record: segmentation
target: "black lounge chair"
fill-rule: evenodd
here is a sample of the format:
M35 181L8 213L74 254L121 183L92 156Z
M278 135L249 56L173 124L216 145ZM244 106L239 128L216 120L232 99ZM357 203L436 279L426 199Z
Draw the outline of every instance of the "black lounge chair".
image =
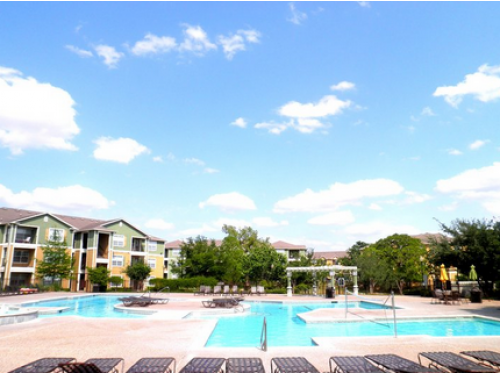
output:
M488 373L496 372L494 369L483 366L452 352L423 352L419 354L419 361L422 365L422 356L430 360L429 368L433 367L439 370L445 370L453 372L466 373L481 373L490 372Z
M264 366L260 358L228 358L226 362L226 373L265 373Z
M183 369L181 369L180 373L217 373L222 372L222 367L225 361L225 358L201 358L197 357L192 359L185 365Z
M500 369L500 353L492 351L466 351L459 353L470 357L471 357L477 360L482 364L486 365L487 366L492 366L497 368Z
M168 357L163 358L142 358L137 361L134 365L127 370L127 373L158 373L175 372L176 368L176 362L174 358ZM171 367L173 364L173 368Z
M63 363L67 363L76 361L76 358L42 358L10 371L10 373L47 373L51 372L57 368L59 364Z
M56 372L69 373L102 373L102 371L96 365L92 363L73 362L71 363L63 363L58 365Z
M319 371L306 359L302 357L278 357L271 359L271 372L274 373L278 372L283 373L319 373Z
M150 298L140 296L131 296L127 297L123 297L118 299L123 303L124 306L128 307L136 305L143 307L149 306L149 305L153 303Z
M124 358L91 358L84 362L86 364L93 364L97 366L103 373L108 373L112 372L116 373L120 372L123 373L124 367ZM121 362L121 371L118 367Z
M330 372L340 373L338 372L347 373L383 373L383 371L371 363L365 358L361 356L332 356L329 361L330 367ZM334 369L335 363L336 365Z
M425 367L420 364L397 355L391 354L383 354L379 355L368 355L364 357L368 359L380 366L383 370L387 370L391 372L406 373L419 373L440 372L435 369Z

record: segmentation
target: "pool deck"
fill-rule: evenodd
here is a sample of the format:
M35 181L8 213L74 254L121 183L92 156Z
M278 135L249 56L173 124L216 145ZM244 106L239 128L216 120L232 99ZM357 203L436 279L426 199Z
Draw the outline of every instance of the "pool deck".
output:
M125 358L125 371L142 357L175 357L178 371L193 357L260 357L269 373L272 357L297 356L305 357L321 372L329 372L329 358L334 355L359 355L393 353L418 362L418 353L424 351L449 351L457 353L466 350L487 350L500 351L500 336L486 337L437 337L419 336L391 337L316 338L317 346L305 347L270 347L266 353L257 348L205 348L204 345L215 325L215 320L181 319L190 312L205 312L210 309L203 308L201 301L211 299L211 296L194 296L190 294L170 294L171 300L168 304L151 305L147 310L158 310L157 314L141 319L125 319L68 317L50 317L22 323L0 326L0 372L7 372L33 360L45 357L75 357L79 362L91 358L118 357ZM500 301L483 300L483 303L433 304L429 298L396 295L397 318L410 317L480 316L500 319ZM54 298L86 295L82 293L44 293L38 294L0 297L0 303L14 304ZM300 315L307 322L343 320L346 312L342 309L320 309ZM333 301L318 297L292 297L268 295L264 296L246 296L247 301L326 302ZM392 311L372 310L363 310L363 317L378 318L392 317ZM334 301L343 302L345 296L338 296ZM383 301L387 296L371 297ZM359 319L355 314L349 314L350 319Z

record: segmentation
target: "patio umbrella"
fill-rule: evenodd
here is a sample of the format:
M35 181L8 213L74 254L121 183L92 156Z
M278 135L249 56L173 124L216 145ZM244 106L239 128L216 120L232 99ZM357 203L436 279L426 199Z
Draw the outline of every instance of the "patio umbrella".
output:
M471 267L469 275L469 279L472 281L477 281L478 278L477 273L475 269L475 266L473 265L471 265Z
M449 280L447 272L443 263L440 267L440 279L442 283L443 287L442 285L443 290L445 289L446 281L448 281Z

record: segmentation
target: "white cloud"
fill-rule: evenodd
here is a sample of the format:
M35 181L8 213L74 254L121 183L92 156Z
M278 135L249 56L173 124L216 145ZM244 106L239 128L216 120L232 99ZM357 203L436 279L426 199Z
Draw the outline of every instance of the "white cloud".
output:
M174 224L167 222L162 219L150 219L144 224L146 228L161 230L171 230L175 228Z
M114 47L106 45L98 45L95 47L96 53L97 51L98 56L102 57L104 61L104 64L110 68L116 68L116 67L118 63L124 56L124 54L120 52L116 51Z
M474 98L483 102L488 102L496 99L500 97L500 66L490 66L486 64L479 67L477 72L466 75L464 80L455 86L443 86L437 88L433 95L437 97L441 96L444 97L445 101L454 107L458 107L465 95L472 95Z
M371 210L379 211L383 209L382 208L379 204L373 203L372 203L367 207Z
M333 91L344 91L351 90L355 88L355 84L351 82L345 81L343 81L335 85L333 85L329 88Z
M288 128L292 126L293 126L293 120L288 123L277 123L273 121L269 121L271 122L263 122L257 123L254 127L257 129L267 129L270 133L278 135L280 134Z
M296 9L295 4L293 3L289 3L289 9L291 13L291 15L286 20L296 25L300 25L301 23L307 19L307 14Z
M115 203L108 200L100 193L92 189L78 185L54 188L39 187L34 189L32 192L26 191L15 193L3 185L0 185L0 202L7 206L16 207L22 207L26 209L64 213L74 213L99 209L107 209Z
M199 159L195 158L188 158L184 159L184 162L188 164L192 164L200 166L205 166L205 162Z
M233 218L220 218L220 219L214 222L213 224L221 229L224 225L228 225L233 226L237 228L251 227L251 223L245 220Z
M207 174L212 174L219 173L220 171L214 168L212 168L208 167L204 169L203 172Z
M422 232L418 229L410 225L398 225L377 221L358 224L354 224L345 228L344 232L352 236L358 240L369 242L374 242L391 235L396 234L403 234L414 235Z
M496 215L500 214L500 162L496 162L491 166L467 170L455 176L448 179L438 180L435 188L438 192L451 195L457 199L478 202L488 211Z
M121 138L115 139L108 137L102 137L93 142L98 145L93 154L96 159L103 160L112 161L127 164L141 154L150 152L148 148L129 138Z
M278 222L273 220L272 218L266 217L257 217L252 220L254 224L260 227L274 227L285 226L289 225L289 222L285 220L282 220Z
M251 199L246 196L236 192L224 194L217 194L210 197L205 201L200 203L199 206L202 209L210 206L218 208L222 211L229 212L233 211L252 210L256 209L255 203Z
M231 123L231 125L236 126L242 128L246 128L247 124L247 121L242 117L240 117Z
M221 228L216 228L212 226L205 224L198 228L192 228L183 230L179 232L179 236L176 237L185 237L183 238L198 236L198 235L205 236L209 237L208 236L209 233L219 232Z
M215 44L211 43L205 31L199 26L195 26L185 25L184 34L184 40L179 47L179 51L185 51L192 52L197 55L201 56L213 49L217 49L217 46Z
M309 224L318 225L346 225L354 222L355 220L354 216L351 211L338 211L332 212L327 214L315 217L307 221Z
M93 53L90 51L82 49L72 45L67 45L64 47L70 51L76 54L80 57L82 58L86 58L93 57Z
M319 118L340 114L342 110L350 106L352 102L339 100L335 95L326 95L318 103L308 103L304 104L294 101L288 103L281 107L278 111L280 115L293 118L314 118L321 117Z
M422 203L431 199L431 196L427 194L418 193L409 191L407 191L403 194L405 194L407 198L402 202L405 204L411 204Z
M423 108L423 109L421 113L422 116L427 116L431 117L432 116L436 116L436 115L432 110L430 107L427 107Z
M156 162L161 163L163 162L163 158L160 156L155 156L154 158L153 156L153 161Z
M246 50L246 43L258 43L261 34L255 30L238 30L236 34L228 36L219 35L218 40L221 45L222 45L224 54L228 60L231 60L237 52Z
M378 197L389 196L401 194L404 190L400 184L394 181L385 179L375 179L371 180L362 180L346 184L340 183L336 183L330 186L328 190L324 190L317 192L307 189L303 192L291 197L278 201L274 206L274 211L279 213L296 212L323 212L334 211L343 206L348 205L359 205L364 199Z
M463 152L459 150L455 149L449 149L448 152L449 155L458 156L463 154Z
M358 4L362 7L367 8L371 8L371 5L369 1L358 1Z
M167 53L175 49L177 45L175 38L167 36L162 36L160 37L150 33L145 35L144 39L139 41L135 43L131 50L133 54L138 56L152 54Z
M61 88L55 87L48 83L41 83L31 77L24 78L21 72L14 69L0 67L0 144L15 155L22 154L25 149L52 149L76 151L77 147L70 143L71 139L81 131L75 121L76 112L74 108L75 103L70 94Z
M469 145L469 149L472 150L476 150L482 147L486 144L489 143L489 140L477 140L475 141Z

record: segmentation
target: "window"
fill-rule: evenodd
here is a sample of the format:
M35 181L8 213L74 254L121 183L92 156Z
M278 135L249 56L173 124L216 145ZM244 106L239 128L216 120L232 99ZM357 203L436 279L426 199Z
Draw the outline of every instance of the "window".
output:
M29 263L29 251L27 250L15 250L14 252L13 263L23 263L25 264Z
M156 267L156 259L148 259L148 264L151 269L155 269Z
M133 238L132 240L132 244L131 251L138 252L143 252L145 251L144 246L145 248L145 240L140 238Z
M49 241L56 242L62 242L64 239L64 230L62 229L58 229L50 228L49 231Z
M124 261L124 257L121 255L113 255L112 262L112 266L121 267L123 266Z
M155 252L157 249L157 242L155 241L149 241L148 244L148 251L153 252Z
M114 234L113 237L113 247L124 247L125 245L125 236L123 235Z
M180 249L173 249L171 253L172 257L179 257L180 255Z

